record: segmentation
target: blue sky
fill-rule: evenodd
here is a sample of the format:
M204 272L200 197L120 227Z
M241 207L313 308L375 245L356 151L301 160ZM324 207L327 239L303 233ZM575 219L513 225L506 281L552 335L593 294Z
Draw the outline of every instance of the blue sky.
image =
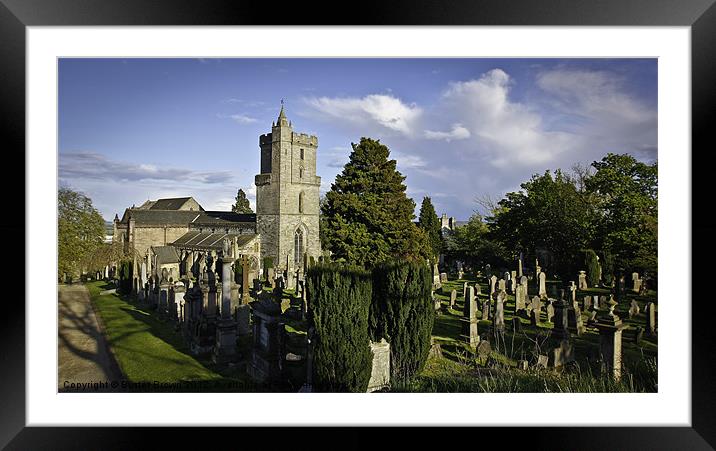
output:
M163 197L193 196L207 209L229 210L239 187L245 189L253 205L255 194L253 179L259 168L258 135L269 132L284 98L287 115L296 131L319 136L317 173L322 177L322 193L326 191L349 158L351 144L368 135L389 146L418 209L424 195L431 197L437 212L463 220L480 208L475 197L500 198L536 173L601 159L607 152L629 153L646 162L657 159L657 60L651 59L60 59L59 68L59 184L87 193L106 220L133 204Z

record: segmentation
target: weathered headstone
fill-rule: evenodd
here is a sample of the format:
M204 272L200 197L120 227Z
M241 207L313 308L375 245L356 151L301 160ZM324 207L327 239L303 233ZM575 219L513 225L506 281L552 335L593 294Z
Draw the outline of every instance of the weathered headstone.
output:
M467 293L468 282L464 282L463 285L463 290L462 294L463 300L466 297Z
M539 288L538 295L541 297L547 296L546 283L546 275L544 272L540 272L538 276L538 283Z
M510 281L509 285L510 293L514 294L516 290L516 286L517 286L519 282L516 271L511 271L510 274Z
M491 297L496 292L497 288L497 277L493 275L489 279L489 291L488 295Z
M640 308L637 302L635 302L637 301L632 299L629 311L628 310L629 318L631 319L637 316L640 312Z
M448 281L448 277L447 273L440 273L440 282L443 283L447 282Z
M551 337L559 340L568 339L570 336L568 328L568 317L567 310L568 306L566 302L560 299L552 302L551 304L554 309L554 326L551 335Z
M645 309L646 317L646 330L650 335L654 335L656 332L656 311L655 304L651 302L648 302Z
M497 292L506 291L506 282L508 282L504 279L499 279L497 283Z
M588 311L592 310L593 305L592 302L592 297L590 296L584 296L583 305L585 312Z
M546 319L548 323L551 323L555 313L554 304L553 306L554 300L549 298L546 307Z
M584 290L588 289L586 271L579 271L578 280L578 286L579 290Z
M462 324L462 332L461 339L474 349L478 344L480 340L478 333L477 322L477 305L473 287L468 287L463 313L463 316L460 320Z
M490 316L489 314L490 310L490 301L488 300L484 300L482 304L482 314L481 319L484 320L489 320Z
M495 297L495 314L493 320L493 326L496 331L504 331L505 327L504 316L504 304L507 298L507 295L505 291L499 291Z
M642 281L639 277L639 275L637 272L633 272L632 275L632 288L633 292L638 293L639 293L641 289Z
M368 393L384 389L390 385L390 344L383 338L378 342L370 342L370 347L373 355L372 364L371 376L369 380L367 391Z
M600 351L607 370L616 381L620 381L622 368L622 354L621 350L622 346L622 330L628 326L622 323L621 319L612 312L608 314L600 316L596 323L598 329L600 334Z
M547 355L538 355L535 367L540 368L546 369L548 366L549 359Z

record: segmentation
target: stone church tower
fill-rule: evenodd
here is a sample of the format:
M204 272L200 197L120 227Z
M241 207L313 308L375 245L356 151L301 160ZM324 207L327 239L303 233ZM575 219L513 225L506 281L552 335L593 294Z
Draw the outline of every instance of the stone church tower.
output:
M260 174L255 176L256 194L256 210L257 232L260 233L262 257L272 257L274 268L294 270L302 265L303 254L317 258L321 255L319 235L319 190L321 179L316 174L317 137L293 132L291 123L286 117L282 106L277 122L272 125L271 133L261 135L259 139L261 158Z

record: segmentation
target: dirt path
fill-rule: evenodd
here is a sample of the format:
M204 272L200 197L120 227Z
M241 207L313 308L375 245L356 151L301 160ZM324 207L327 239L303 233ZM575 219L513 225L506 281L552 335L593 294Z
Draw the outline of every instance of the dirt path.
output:
M112 381L119 381L121 376L115 362L107 350L106 342L100 330L99 324L91 305L88 291L84 285L59 285L58 315L59 325L58 358L58 392L98 392L119 391L112 386Z

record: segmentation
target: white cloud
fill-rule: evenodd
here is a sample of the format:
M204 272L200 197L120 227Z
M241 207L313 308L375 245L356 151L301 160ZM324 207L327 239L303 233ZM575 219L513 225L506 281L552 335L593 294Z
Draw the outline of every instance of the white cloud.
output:
M570 146L572 138L569 134L546 130L539 113L526 105L510 100L510 88L512 81L509 75L500 69L493 69L477 79L461 82L452 82L443 95L446 106L454 114L461 119L464 126L478 142L477 149L489 152L489 161L496 167L506 167L510 165L527 165L546 164L555 160L558 155Z
M440 140L444 140L448 142L452 140L457 140L466 139L471 136L469 130L464 127L459 123L453 124L451 131L446 132L438 131L425 130L425 136L427 139Z
M321 97L304 99L305 103L319 115L326 119L343 121L358 125L365 126L376 124L383 128L401 133L407 136L412 135L417 121L423 113L422 109L415 104L407 104L392 95L372 94L361 98L349 97L339 98Z
M234 120L236 122L240 124L245 124L257 122L257 119L249 116L248 115L236 114L232 114L234 115L230 115L230 118Z

